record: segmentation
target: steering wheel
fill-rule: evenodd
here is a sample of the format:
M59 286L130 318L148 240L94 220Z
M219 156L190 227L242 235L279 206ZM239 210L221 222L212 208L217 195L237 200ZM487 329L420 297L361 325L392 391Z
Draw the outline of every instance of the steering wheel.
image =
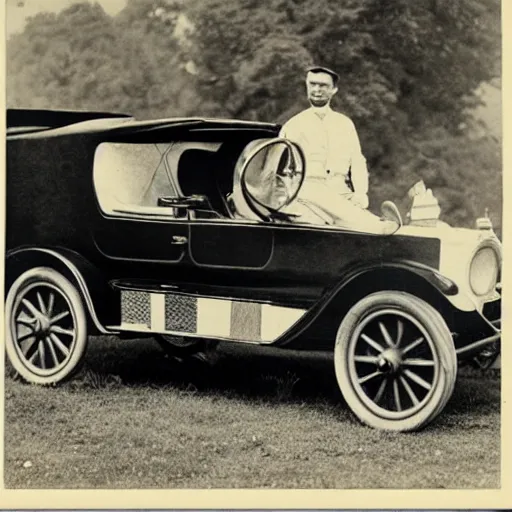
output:
M158 206L162 206L180 208L186 208L197 207L201 206L207 202L205 196L199 195L192 195L190 196L181 197L171 196L163 196L158 198Z

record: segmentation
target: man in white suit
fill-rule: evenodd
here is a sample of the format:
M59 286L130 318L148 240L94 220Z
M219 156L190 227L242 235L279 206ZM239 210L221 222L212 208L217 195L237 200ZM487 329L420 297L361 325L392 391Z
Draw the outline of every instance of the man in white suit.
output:
M353 212L352 205L364 209L368 208L368 172L365 159L362 153L358 135L354 124L350 118L333 110L330 105L331 100L338 90L337 85L340 76L330 69L322 67L308 68L306 79L307 95L311 106L290 119L281 129L280 136L298 143L304 151L306 159L306 175L304 184L298 198L326 204L339 203L340 216L345 204L348 212Z

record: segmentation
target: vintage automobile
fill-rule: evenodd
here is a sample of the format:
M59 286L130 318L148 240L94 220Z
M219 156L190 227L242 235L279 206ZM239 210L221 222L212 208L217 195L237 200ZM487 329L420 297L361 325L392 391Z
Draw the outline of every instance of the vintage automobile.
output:
M301 148L292 142L278 138L279 125L235 120L186 118L140 121L124 114L64 111L7 110L6 347L8 358L19 376L30 383L52 385L71 377L80 366L90 334L118 334L123 337L154 336L172 353L194 353L218 341L273 346L285 350L332 351L337 382L345 400L359 420L378 429L409 431L424 427L443 410L454 389L459 361L495 358L499 350L501 309L500 288L501 244L492 229L458 229L435 221L426 226L404 223L393 205L387 204L368 230L356 220L340 225L320 212L320 207L297 200L307 170Z

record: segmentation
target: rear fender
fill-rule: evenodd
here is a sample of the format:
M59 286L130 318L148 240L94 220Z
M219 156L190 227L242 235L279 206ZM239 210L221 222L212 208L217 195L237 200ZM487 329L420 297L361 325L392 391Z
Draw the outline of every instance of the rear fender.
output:
M43 266L52 268L59 272L75 285L80 293L88 312L88 327L91 334L100 333L105 334L111 333L103 325L116 325L119 320L119 306L119 300L118 293L109 286L108 282L98 269L81 255L73 251L62 248L22 247L8 252L6 256L5 279L5 295L19 275L31 268Z

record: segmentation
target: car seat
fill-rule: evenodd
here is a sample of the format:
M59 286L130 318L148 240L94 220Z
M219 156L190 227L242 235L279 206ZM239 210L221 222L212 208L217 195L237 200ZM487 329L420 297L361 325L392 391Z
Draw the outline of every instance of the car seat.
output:
M215 152L202 149L187 149L182 154L178 162L177 177L182 192L185 196L198 195L203 195L207 197L209 201L213 211L224 217L231 217L231 213L224 197L223 197L218 184L216 173L219 168L220 162Z

